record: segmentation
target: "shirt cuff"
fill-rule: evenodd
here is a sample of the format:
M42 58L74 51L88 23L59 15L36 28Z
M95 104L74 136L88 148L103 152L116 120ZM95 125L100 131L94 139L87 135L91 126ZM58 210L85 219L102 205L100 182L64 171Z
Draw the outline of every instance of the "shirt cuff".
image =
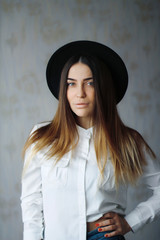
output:
M136 212L133 212L129 213L129 214L125 216L125 219L131 228L132 229L132 233L133 232L139 231L138 230L141 226L139 217L137 216L139 215L134 213Z
M143 225L151 221L151 213L149 208L143 206L143 207L138 206L137 208L132 211L127 215L126 214L125 219L128 223L132 229L133 232L137 232Z
M37 232L28 231L24 231L23 234L23 240L39 240L43 239L43 233Z

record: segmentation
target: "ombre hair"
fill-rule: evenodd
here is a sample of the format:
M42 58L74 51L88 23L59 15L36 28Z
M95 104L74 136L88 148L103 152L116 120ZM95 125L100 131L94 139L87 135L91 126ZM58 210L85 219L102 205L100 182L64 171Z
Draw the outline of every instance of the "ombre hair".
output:
M116 186L121 181L125 183L128 182L135 184L137 179L143 174L143 168L146 164L146 160L144 154L144 148L154 159L155 155L143 138L138 132L124 125L124 124L121 120L117 110L116 101L116 90L110 70L103 61L93 56L84 55L80 56L76 55L69 59L66 63L62 71L61 75L59 95L59 102L57 111L52 121L48 125L41 127L32 133L28 139L24 147L24 153L33 143L34 147L34 154L36 154L43 149L47 147L48 150L46 154L47 159L55 157L57 162L68 152L75 149L78 143L79 139L76 122L76 117L69 105L67 98L67 79L69 70L71 66L79 62L86 64L92 70L95 92L95 107L93 115L93 136L98 168L99 168L102 178L107 161L109 155L111 158L114 169Z

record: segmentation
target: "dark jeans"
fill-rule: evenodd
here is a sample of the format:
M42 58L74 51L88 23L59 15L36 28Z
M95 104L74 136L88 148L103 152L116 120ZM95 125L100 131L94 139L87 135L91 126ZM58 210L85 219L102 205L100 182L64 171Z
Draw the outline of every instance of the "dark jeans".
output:
M94 230L87 233L87 240L125 240L124 236L120 235L115 236L111 237L104 237L104 235L108 233L107 231L103 232L98 232L98 228Z

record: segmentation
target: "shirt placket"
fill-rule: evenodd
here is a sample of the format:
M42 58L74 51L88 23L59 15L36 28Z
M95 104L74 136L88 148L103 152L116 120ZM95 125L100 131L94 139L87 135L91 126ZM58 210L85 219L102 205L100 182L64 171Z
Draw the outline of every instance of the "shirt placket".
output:
M86 223L86 199L85 184L85 180L86 166L88 155L90 144L90 140L91 136L90 133L87 133L83 139L81 139L81 141L80 158L78 159L79 163L78 178L78 198L79 204L78 202L79 208L79 228L80 240L86 240L86 234L87 230Z

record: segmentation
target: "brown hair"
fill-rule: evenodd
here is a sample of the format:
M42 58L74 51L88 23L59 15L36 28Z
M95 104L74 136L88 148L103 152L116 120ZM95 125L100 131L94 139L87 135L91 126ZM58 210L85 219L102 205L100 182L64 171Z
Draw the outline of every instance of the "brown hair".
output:
M31 134L24 147L24 153L30 145L34 144L35 154L45 147L51 147L47 153L48 158L55 156L58 162L63 155L69 151L74 149L78 143L78 134L76 124L75 115L71 110L67 98L67 78L70 67L77 62L81 62L89 66L92 71L95 89L95 103L96 101L95 110L93 116L93 121L94 129L93 133L95 150L97 159L97 164L102 176L103 176L108 154L110 154L114 168L116 185L118 186L119 181L135 183L138 177L142 175L143 171L143 167L146 163L144 152L144 147L153 158L155 155L143 138L138 132L124 125L119 116L116 105L116 94L113 79L110 71L103 61L93 56L74 56L67 61L62 71L61 76L58 108L54 118L51 123L38 129Z

